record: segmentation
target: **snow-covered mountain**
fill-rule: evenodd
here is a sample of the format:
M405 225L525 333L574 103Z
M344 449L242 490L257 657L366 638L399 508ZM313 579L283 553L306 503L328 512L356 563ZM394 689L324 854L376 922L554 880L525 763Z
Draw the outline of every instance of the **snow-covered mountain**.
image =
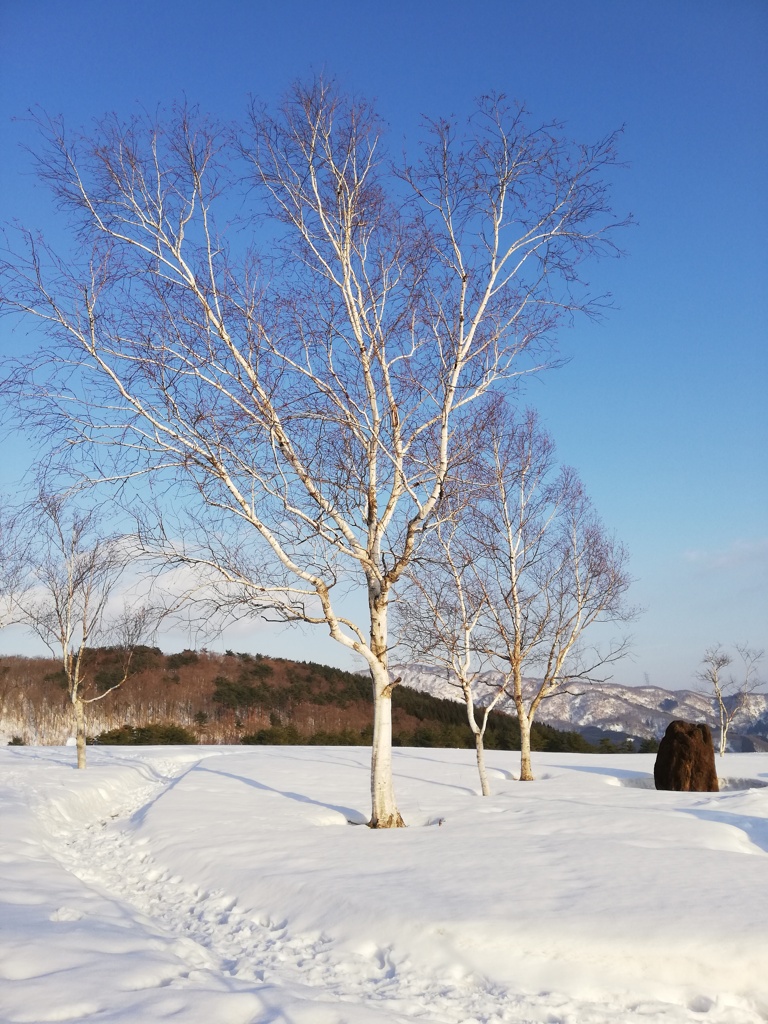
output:
M661 738L672 719L707 722L715 728L717 719L713 698L706 693L693 690L668 690L655 686L631 687L612 682L575 685L570 692L555 695L543 701L536 719L559 729L578 731L593 743L606 733L641 738ZM768 693L752 694L749 712L736 717L729 733L729 746L737 750L768 750ZM390 667L392 674L408 687L446 699L462 700L462 693L447 670L421 664L403 664ZM500 679L493 673L484 673L478 680L476 687L481 705L488 702ZM496 707L501 711L514 714L514 706L510 697L503 697Z

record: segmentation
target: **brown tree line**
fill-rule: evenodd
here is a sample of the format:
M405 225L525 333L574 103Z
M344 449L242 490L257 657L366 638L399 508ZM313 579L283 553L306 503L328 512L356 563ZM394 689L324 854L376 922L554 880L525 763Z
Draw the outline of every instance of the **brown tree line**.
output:
M350 727L360 733L370 724L370 714L364 706L341 707L338 703L306 700L298 705L292 698L292 673L301 678L308 670L279 663L204 652L186 652L166 656L151 648L140 647L135 651L133 669L125 685L88 709L87 730L89 741L103 732L128 726L141 727L155 723L180 725L192 733L201 744L239 743L244 735L273 727L277 723L291 723L303 737L318 732L337 734ZM9 741L15 737L27 744L65 744L73 734L72 710L67 691L67 679L57 658L0 657L0 728ZM219 684L239 680L243 665L256 663L270 667L270 693L261 699L248 691L232 696ZM118 652L107 650L86 653L86 672L96 689L110 685L122 669ZM225 699L216 701L217 690L224 693Z

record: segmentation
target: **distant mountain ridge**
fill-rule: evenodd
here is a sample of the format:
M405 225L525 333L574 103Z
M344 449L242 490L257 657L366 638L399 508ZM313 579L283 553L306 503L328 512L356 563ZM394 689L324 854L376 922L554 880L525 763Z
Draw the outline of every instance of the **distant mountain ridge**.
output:
M580 684L570 692L555 695L543 701L536 719L560 730L575 730L593 743L606 736L612 739L660 739L671 721L678 719L708 723L718 736L717 716L712 696L696 690L668 690L654 686L632 687L612 682ZM729 732L729 750L768 750L768 693L758 693L751 696L749 712L736 717ZM402 685L446 699L463 700L461 692L446 670L422 664L391 665L392 676L401 678ZM494 689L498 677L493 673L484 673L478 680L479 704L486 703ZM501 711L514 715L515 709L511 698L503 697L496 706Z

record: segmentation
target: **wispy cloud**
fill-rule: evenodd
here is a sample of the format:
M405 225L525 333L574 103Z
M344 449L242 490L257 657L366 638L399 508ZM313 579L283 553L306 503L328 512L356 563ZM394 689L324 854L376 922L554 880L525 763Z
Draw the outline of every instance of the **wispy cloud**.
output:
M726 572L744 568L763 569L768 570L768 537L754 540L735 540L728 547L718 550L694 549L683 552L684 561L700 570Z

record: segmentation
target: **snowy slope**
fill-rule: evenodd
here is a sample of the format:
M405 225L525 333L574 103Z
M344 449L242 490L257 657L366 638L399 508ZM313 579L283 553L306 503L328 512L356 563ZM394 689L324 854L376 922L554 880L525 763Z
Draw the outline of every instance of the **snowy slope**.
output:
M714 727L716 722L712 698L705 693L691 690L670 691L657 687L630 687L614 683L597 683L573 687L573 693L556 695L544 701L536 718L559 729L582 731L592 728L644 738L661 737L670 721L677 719L707 722ZM394 665L391 670L393 676L400 677L403 685L440 697L456 700L462 699L460 691L445 671L423 664ZM729 737L739 750L742 737L749 736L759 744L760 737L768 738L768 694L752 694L749 714L736 719ZM477 690L482 702L483 694L494 690L498 677L488 672L478 680ZM501 710L514 714L514 706L509 698L503 698L497 706Z
M732 785L719 794L657 793L649 787L653 756L534 755L538 782L516 783L514 751L488 754L494 796L481 799L469 750L395 750L396 788L408 829L375 833L366 828L369 750L358 748L207 748L92 749L86 773L72 769L73 751L61 748L0 749L0 1019L5 1023L68 1021L125 1024L171 1020L192 1024L484 1024L691 1024L760 1024L768 1014L768 754L729 755L719 764Z

